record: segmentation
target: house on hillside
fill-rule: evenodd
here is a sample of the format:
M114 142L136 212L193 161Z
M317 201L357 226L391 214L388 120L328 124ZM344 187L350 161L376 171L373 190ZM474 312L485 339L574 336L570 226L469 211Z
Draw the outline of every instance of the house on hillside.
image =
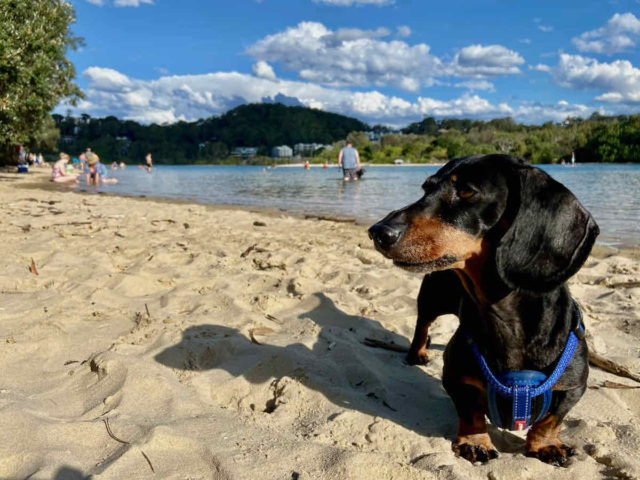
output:
M258 148L256 147L235 147L230 153L231 156L251 157L257 155Z
M290 147L286 145L281 145L283 146L277 146L272 148L271 151L271 157L278 158L291 158L293 155L293 151Z
M330 145L325 145L318 143L299 143L294 145L293 151L296 156L310 156L316 151L320 149L327 149L327 148L331 149L333 147Z

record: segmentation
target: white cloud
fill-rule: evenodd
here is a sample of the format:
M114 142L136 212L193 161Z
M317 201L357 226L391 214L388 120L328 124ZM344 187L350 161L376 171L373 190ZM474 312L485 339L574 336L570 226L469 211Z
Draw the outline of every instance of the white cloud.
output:
M548 65L544 64L538 64L534 66L529 66L529 70L533 70L542 72L549 73L552 71L552 67Z
M104 0L85 0L89 3L100 6L104 5Z
M425 116L458 116L480 118L513 115L515 111L505 103L495 104L476 95L468 94L446 101L420 96L412 100L386 95L378 91L354 92L344 89L325 87L306 82L264 78L235 72L222 72L199 75L168 76L149 81L133 79L111 69L90 66L83 74L89 83L82 108L75 111L96 115L114 115L146 123L155 122L159 123L198 119L220 114L240 104L261 102L266 98L287 97L307 106L357 117L373 123L382 122L400 124L418 120Z
M423 43L412 45L400 40L384 40L392 32L382 27L374 30L344 29L333 31L318 22L301 22L296 26L263 38L248 48L246 52L259 61L278 63L286 70L296 72L300 79L333 87L356 86L371 86L380 87L389 85L413 92L436 83L436 78L449 76L479 78L521 73L519 67L525 60L516 52L500 45L472 45L464 48L457 54L452 62L448 63L431 54L429 46ZM397 29L400 36L410 34L410 28L402 26Z
M634 67L628 60L618 60L609 63L599 62L595 59L577 55L561 54L557 66L549 70L558 85L576 90L594 90L604 92L594 99L598 101L619 103L624 102L631 103L640 102L640 70Z
M369 5L380 6L389 5L395 3L395 0L313 0L314 3L319 3L336 6L349 6L358 5L356 6Z
M433 84L433 77L442 71L442 62L436 57L430 54L430 47L425 44L410 45L400 40L382 41L378 39L390 35L390 31L384 27L375 30L341 29L333 31L318 22L301 22L297 26L289 28L282 32L267 36L247 49L247 53L259 60L271 62L278 62L287 70L297 72L299 77L304 80L331 86L364 85L391 85L411 91L415 91L421 86L429 86Z
M252 69L253 73L256 77L274 80L276 77L273 69L268 63L263 61L260 61L253 65Z
M518 40L520 43L527 44L527 45L532 43L530 39L528 38L523 38Z
M493 83L485 80L469 80L467 81L459 82L453 85L459 88L466 88L470 90L484 90L492 92L496 90Z
M587 117L593 112L593 108L588 108L587 106L579 104L571 104L563 100L561 100L554 104L544 104L537 102L526 102L519 106L514 113L514 117L517 121L527 123L539 123L542 121L549 121L560 122L564 120L568 117ZM601 113L605 113L602 109Z
M410 36L412 32L409 26L401 26L397 28L397 35L400 37L406 38L406 37Z
M452 65L452 73L458 76L481 77L487 77L501 75L517 74L520 73L518 66L524 63L524 59L516 52L500 45L472 45L462 49L454 58Z
M579 51L610 55L624 51L635 46L636 42L640 37L640 21L631 13L620 14L616 12L607 22L604 26L594 30L586 32L572 39L573 43Z
M553 31L553 27L551 26L542 25L538 25L538 29L542 31L543 32L547 33Z

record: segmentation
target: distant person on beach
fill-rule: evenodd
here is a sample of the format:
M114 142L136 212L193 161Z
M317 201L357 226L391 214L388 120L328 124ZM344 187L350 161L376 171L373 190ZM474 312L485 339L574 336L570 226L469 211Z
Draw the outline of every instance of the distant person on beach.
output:
M342 168L343 172L343 180L347 182L351 180L356 181L358 180L357 170L360 170L360 160L358 152L352 145L351 141L347 141L346 146L340 150L338 158L338 166Z
M58 183L74 182L78 183L77 174L71 174L67 173L67 165L70 159L69 155L61 151L58 161L54 164L52 168L52 172L51 181Z
M89 152L87 155L87 168L85 169L86 181L87 185L95 185L95 186L113 183L117 183L119 181L115 178L108 178L108 171L104 164L101 163L99 157L95 153Z
M151 171L153 166L152 157L151 153L147 153L146 158L145 156L146 167L147 173L151 173Z
M97 165L99 161L99 157L95 154L89 151L86 154L86 166L84 171L85 175L86 184L98 186L100 181L100 176Z

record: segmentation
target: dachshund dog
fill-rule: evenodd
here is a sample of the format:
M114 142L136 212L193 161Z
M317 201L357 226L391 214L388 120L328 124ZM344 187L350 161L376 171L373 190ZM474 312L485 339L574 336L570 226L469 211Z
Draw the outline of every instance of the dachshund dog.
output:
M452 399L458 414L458 432L452 448L456 454L472 462L486 462L498 455L487 432L485 415L509 427L509 418L519 407L527 419L516 423L516 429L529 428L526 443L527 455L553 465L564 466L574 450L560 441L558 436L563 419L585 392L588 373L588 352L582 329L581 314L565 283L585 262L600 231L595 221L569 190L542 171L517 158L505 155L468 156L451 161L423 183L424 195L420 200L388 215L368 230L378 251L405 270L426 273L418 297L418 320L407 361L412 364L427 363L428 326L440 315L452 313L458 316L460 324L444 351L443 386ZM525 404L490 393L497 383L493 380L506 372L537 376L538 384L550 376L548 392L533 399L533 387L518 387L517 380L510 388L514 396L524 393Z

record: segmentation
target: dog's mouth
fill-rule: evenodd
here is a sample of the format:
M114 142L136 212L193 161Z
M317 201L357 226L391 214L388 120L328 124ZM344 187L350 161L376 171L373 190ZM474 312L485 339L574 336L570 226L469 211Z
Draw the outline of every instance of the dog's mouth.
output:
M437 270L441 270L457 262L458 258L450 255L446 255L427 262L416 263L399 261L395 260L393 261L394 265L406 270L414 272L429 272Z

